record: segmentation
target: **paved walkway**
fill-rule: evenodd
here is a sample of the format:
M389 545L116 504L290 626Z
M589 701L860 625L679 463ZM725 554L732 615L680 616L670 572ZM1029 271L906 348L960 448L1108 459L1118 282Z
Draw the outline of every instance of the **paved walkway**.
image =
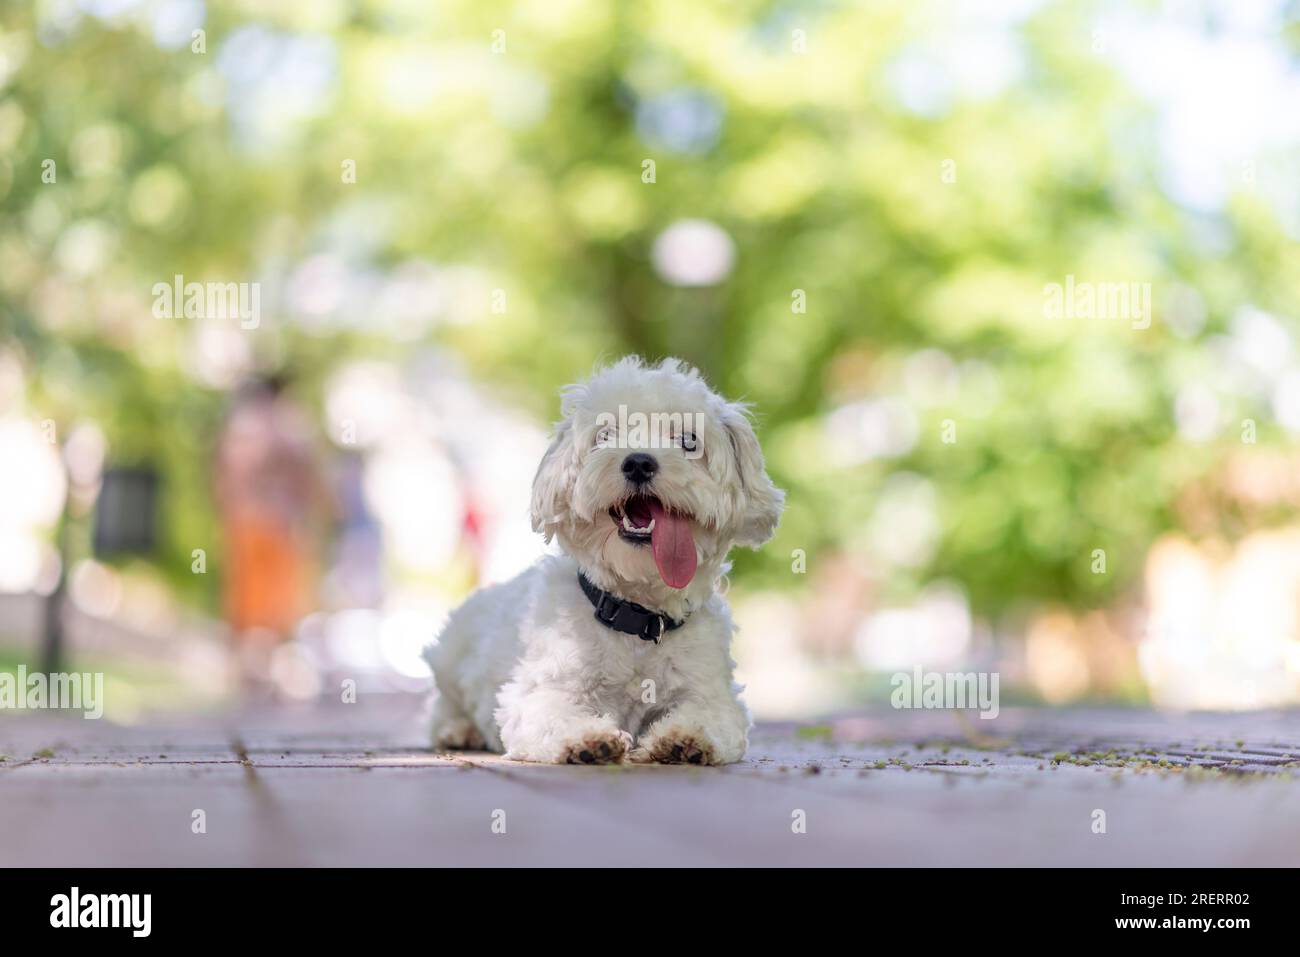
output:
M686 766L553 767L517 764L489 754L435 755L423 749L419 700L396 696L363 704L308 708L126 728L59 714L0 718L0 865L79 865L828 864L841 865L1300 865L1300 713L1170 716L1125 711L1005 711L993 722L948 712L878 712L803 726L771 724L756 729L746 763L721 769Z

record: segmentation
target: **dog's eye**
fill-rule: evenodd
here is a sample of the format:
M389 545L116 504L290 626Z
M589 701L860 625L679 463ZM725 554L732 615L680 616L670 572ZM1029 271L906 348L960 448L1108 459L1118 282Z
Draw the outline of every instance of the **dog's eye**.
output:
M616 430L611 427L604 427L597 432L595 438L595 447L603 447L609 445L614 441L616 434Z
M680 440L682 448L688 452L693 452L698 450L699 446L697 436L692 432L683 432Z

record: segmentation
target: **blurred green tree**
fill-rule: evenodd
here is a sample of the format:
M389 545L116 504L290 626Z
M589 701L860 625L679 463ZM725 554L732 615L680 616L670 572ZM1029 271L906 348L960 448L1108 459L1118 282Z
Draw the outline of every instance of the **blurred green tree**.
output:
M31 373L31 404L64 423L91 416L107 430L116 458L157 460L169 489L163 569L198 601L212 598L188 571L191 544L213 538L207 455L225 403L221 384L195 372L196 325L151 315L151 287L175 277L263 283L265 320L246 342L262 366L292 365L309 397L344 356L403 357L426 345L444 349L543 418L556 415L556 388L621 352L683 355L724 391L753 401L775 478L789 490L789 510L775 544L738 560L738 571L772 587L792 586L790 551L855 554L900 595L940 575L963 583L977 612L995 615L1026 599L1095 606L1134 584L1147 544L1169 527L1237 534L1243 520L1227 508L1206 519L1179 502L1243 449L1234 426L1196 445L1178 435L1173 408L1180 390L1214 374L1213 342L1242 304L1297 316L1300 253L1265 202L1244 190L1212 225L1180 208L1160 190L1153 113L1087 44L1092 3L1046 4L1005 27L1015 80L989 94L927 86L935 67L923 54L943 14L928 5L788 3L524 3L507 10L465 1L442 4L212 3L198 30L167 31L138 11L105 20L40 4L6 6L0 38L0 317ZM317 257L377 277L426 261L444 271L438 322L396 335L379 307L353 315L294 306L294 289L317 290L302 263ZM718 281L696 286L667 282L655 241L680 220L705 220L723 229L735 261ZM1154 322L1049 317L1043 287L1077 280L1150 283ZM1256 419L1261 449L1286 442L1260 395L1221 395L1223 422ZM1091 574L1091 555L1106 550L1108 574ZM919 70L921 96L899 87ZM1180 333L1181 312L1204 315Z

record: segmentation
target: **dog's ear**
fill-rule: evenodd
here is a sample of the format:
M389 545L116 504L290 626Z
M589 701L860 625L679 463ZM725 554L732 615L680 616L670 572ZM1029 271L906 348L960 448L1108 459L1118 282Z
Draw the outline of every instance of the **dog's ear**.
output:
M553 441L542 459L533 481L531 505L531 522L533 531L543 533L547 542L551 540L556 527L565 517L569 509L569 498L578 473L578 457L573 435L573 422L571 417L557 425Z
M766 473L763 455L745 406L739 403L730 403L725 406L722 420L733 450L741 492L739 527L735 539L737 544L757 548L773 536L783 509L785 493L777 488Z

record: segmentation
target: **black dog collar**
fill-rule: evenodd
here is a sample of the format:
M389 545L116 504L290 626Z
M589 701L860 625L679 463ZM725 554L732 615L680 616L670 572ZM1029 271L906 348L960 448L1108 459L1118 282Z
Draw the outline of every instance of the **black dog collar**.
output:
M685 622L672 619L665 615L652 611L637 603L622 599L599 588L580 571L578 577L581 588L595 608L595 616L601 623L614 630L628 634L636 635L643 640L651 640L657 644L664 632L674 630L682 626Z

